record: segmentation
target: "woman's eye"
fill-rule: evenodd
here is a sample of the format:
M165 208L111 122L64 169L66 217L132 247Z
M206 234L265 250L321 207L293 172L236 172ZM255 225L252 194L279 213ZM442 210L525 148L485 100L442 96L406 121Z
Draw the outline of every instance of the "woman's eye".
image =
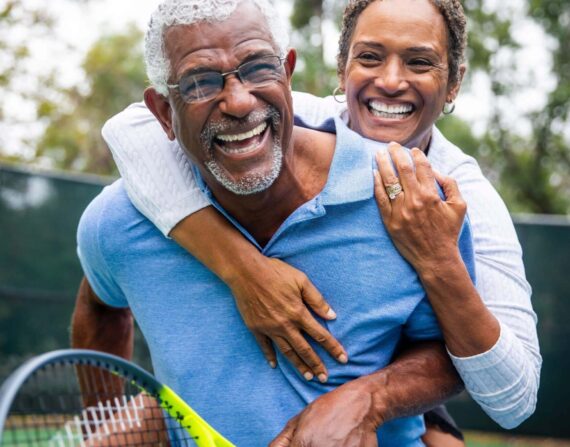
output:
M414 59L409 62L409 63L414 66L423 67L428 67L433 65L432 62L426 59Z
M358 54L356 58L357 59L362 62L376 62L381 60L381 56L378 55L374 53L369 52L365 52L365 53Z

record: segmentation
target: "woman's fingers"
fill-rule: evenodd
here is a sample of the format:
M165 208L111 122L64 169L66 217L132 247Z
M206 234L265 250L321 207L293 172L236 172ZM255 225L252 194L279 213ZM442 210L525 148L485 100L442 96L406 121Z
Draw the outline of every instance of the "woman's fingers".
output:
M384 221L388 220L391 214L391 205L390 200L386 191L380 174L378 170L374 170L374 193L377 204L380 212ZM377 158L378 160L378 153Z
M426 191L437 192L436 185L436 181L434 173L431 165L426 156L424 152L416 148L411 150L411 156L414 163L415 169L415 174L418 182L421 188L425 188Z
M328 320L332 320L336 319L336 314L315 286L314 286L308 278L301 284L303 299L308 306L318 315L322 318Z
M288 334L287 338L281 337L276 337L274 341L279 349L283 354L294 366L306 380L311 380L316 376L320 382L325 382L328 378L328 371L321 360L310 345L297 330Z
M392 182L400 182L405 193L410 194L414 192L417 188L417 180L411 158L409 152L397 143L392 142L388 146L388 152L394 165L398 178L389 178L388 180Z
M433 171L434 177L435 179L442 189L445 197L445 202L455 202L463 200L456 181L452 178L448 176L443 175L437 171Z
M342 345L323 327L309 315L310 320L304 324L304 331L319 344L334 358L339 362L344 364L348 362L348 356Z
M270 338L262 334L254 333L256 340L262 351L264 356L271 367L274 368L276 367L277 363L276 355Z

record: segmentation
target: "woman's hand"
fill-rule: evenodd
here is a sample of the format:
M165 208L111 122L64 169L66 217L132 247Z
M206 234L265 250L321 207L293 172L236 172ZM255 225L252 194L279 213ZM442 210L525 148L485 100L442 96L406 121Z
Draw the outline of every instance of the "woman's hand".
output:
M324 382L328 379L327 370L323 362L304 337L303 332L322 345L338 362L347 363L347 354L340 344L312 315L309 308L322 318L328 320L336 319L336 315L322 296L304 273L277 259L264 257L259 253L254 262L247 262L234 280L228 282L236 301L238 308L247 327L252 331L266 358L272 367L276 367L276 357L271 340L289 361L296 367L307 380L317 377L319 381Z
M433 171L424 153L418 149L412 149L411 154L415 169L408 154L398 143L389 143L388 151L398 174L398 177L386 152L377 153L378 171L375 175L375 194L379 209L386 227L400 253L421 273L428 269L438 268L453 260L455 262L458 258L457 242L467 209L466 204L462 198L456 182L449 177L443 176ZM393 199L388 198L386 187L399 182L404 190ZM445 200L441 200L436 187L436 179L445 194Z
M449 351L459 357L467 357L486 352L497 342L500 334L500 326L497 320L484 304L473 284L458 249L457 242L467 209L455 181L433 171L424 153L418 149L412 149L411 155L415 168L411 164L410 158L404 149L396 143L390 143L388 151L397 172L397 176L386 152L377 154L379 172L375 174L375 196L386 227L396 247L417 271L436 315ZM404 190L391 200L385 188L399 182ZM442 189L446 199L440 199L435 183L436 179Z

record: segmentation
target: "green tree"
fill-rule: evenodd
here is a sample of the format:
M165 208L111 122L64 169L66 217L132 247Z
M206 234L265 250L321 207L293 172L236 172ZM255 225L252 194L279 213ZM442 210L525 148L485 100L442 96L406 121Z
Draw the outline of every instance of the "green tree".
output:
M324 0L295 0L293 12L291 16L291 24L294 31L292 38L293 46L298 49L298 66L293 81L293 86L295 90L310 92L317 95L330 95L337 84L335 67L326 63L324 55L324 48L322 27L324 21L331 18L336 21L335 13L338 9L338 3Z
M44 134L37 145L37 156L48 156L55 160L58 168L85 171L100 174L115 174L116 169L110 153L100 135L101 127L108 118L117 113L130 103L141 99L146 80L142 55L142 32L132 24L124 34L104 36L98 40L88 52L82 65L86 78L86 86L76 86L65 89L58 89L58 99L42 98L38 104L38 116L49 123Z
M5 136L9 128L16 123L10 108L14 102L13 98L17 97L24 101L32 101L32 93L19 80L34 77L28 64L30 56L29 40L43 38L47 36L54 23L44 9L27 6L19 0L8 0L0 3L0 95L3 99L0 103L0 150L0 159L20 160L19 156L13 153L9 153ZM21 35L27 35L27 40L21 39Z
M495 56L500 51L508 50L513 55L519 47L512 37L514 24L504 11L488 12L483 0L470 0L465 4L471 25L470 40L470 70L484 70L490 78L493 93L492 116L485 134L473 153L494 182L512 211L539 213L556 213L565 214L570 212L570 160L567 140L563 133L568 131L568 109L570 105L570 3L562 0L537 1L529 0L526 4L528 14L559 44L552 53L553 63L553 73L558 82L553 91L549 93L546 106L539 111L528 113L522 117L532 124L531 136L522 136L509 125L507 114L501 104L512 104L512 97L518 90L527 87L516 83L516 72L519 66L518 61L514 58L507 64L499 62Z

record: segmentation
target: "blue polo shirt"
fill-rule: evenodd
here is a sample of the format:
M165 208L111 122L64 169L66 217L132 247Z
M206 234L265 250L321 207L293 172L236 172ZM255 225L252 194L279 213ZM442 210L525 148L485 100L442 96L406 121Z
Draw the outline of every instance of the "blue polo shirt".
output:
M338 313L336 321L322 323L347 349L350 360L348 365L338 364L317 345L316 349L326 362L330 377L326 384L305 381L284 358L280 358L277 369L269 368L253 337L244 325L227 286L192 256L162 234L132 206L120 180L105 189L89 206L82 217L78 232L78 251L86 275L98 297L111 306L130 307L148 343L156 376L173 389L226 437L238 446L266 446L291 418L317 397L354 378L377 371L388 364L402 335L412 340L441 339L440 330L415 271L398 253L381 221L373 195L373 159L378 146L366 141L336 121L337 144L327 183L322 192L290 215L265 247L259 247L250 235L217 204L202 181L198 181L215 205L266 256L279 258L305 272ZM420 438L424 431L423 418L419 416L387 422L377 433L382 447L422 446ZM472 241L468 225L464 225L459 242L464 259L472 275L474 270Z

